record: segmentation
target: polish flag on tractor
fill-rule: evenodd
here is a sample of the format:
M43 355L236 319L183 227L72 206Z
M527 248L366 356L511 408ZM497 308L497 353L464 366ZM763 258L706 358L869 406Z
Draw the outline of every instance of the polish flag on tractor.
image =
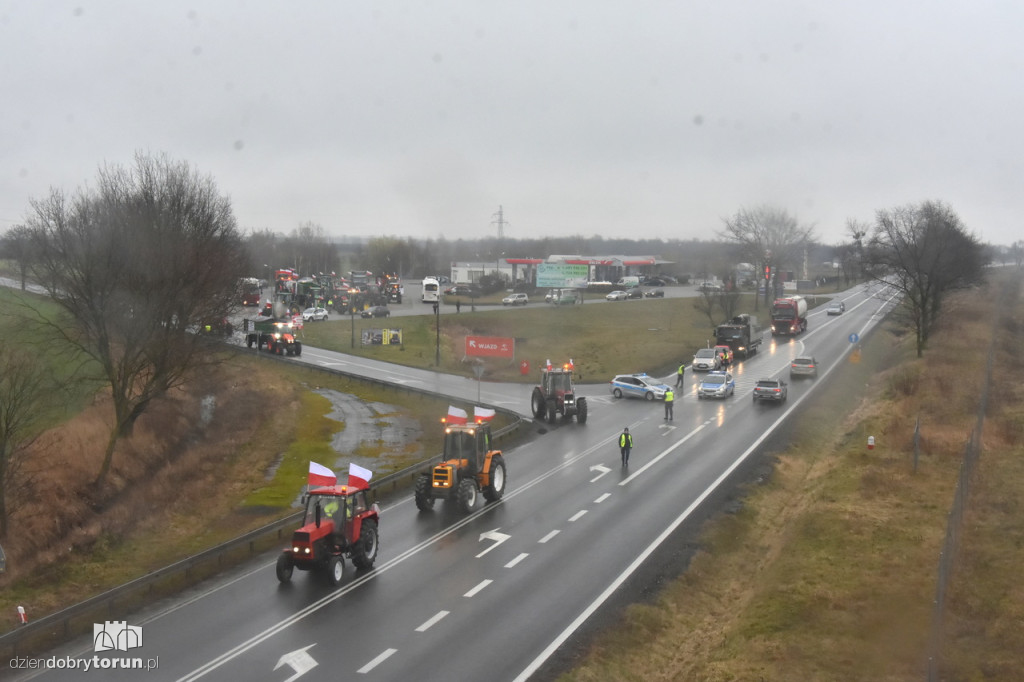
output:
M348 486L357 489L369 489L369 480L372 478L372 472L354 463L350 463L348 482Z
M494 409L480 407L479 405L474 408L474 421L477 423L481 423L493 419L496 413Z
M308 483L310 487L315 487L332 486L336 484L337 480L336 476L332 470L320 464L310 461L308 477Z
M466 411L449 405L448 413L445 421L449 424L468 424L468 415Z

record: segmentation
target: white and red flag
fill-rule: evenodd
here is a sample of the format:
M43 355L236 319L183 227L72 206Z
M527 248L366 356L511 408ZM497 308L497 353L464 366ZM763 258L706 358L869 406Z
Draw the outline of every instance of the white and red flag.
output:
M449 424L468 424L468 415L466 411L449 405L446 421Z
M332 486L336 484L337 478L332 470L320 464L310 461L309 467L308 482L310 487Z
M494 409L486 408L478 406L474 406L474 421L477 423L481 423L493 419L496 413Z
M372 471L350 462L348 482L348 486L358 489L367 489L369 486L369 481L372 476Z

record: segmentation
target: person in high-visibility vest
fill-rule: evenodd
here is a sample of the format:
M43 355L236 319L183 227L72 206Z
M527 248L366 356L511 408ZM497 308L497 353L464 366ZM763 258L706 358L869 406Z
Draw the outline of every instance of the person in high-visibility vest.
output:
M664 399L665 405L665 420L673 420L674 394L672 388L668 388L665 393Z
M677 373L677 378L676 387L680 387L683 385L683 381L685 365L684 363L681 363L678 368Z
M629 431L628 427L625 427L619 439L619 443L621 456L622 466L627 466L630 452L633 445L633 439Z

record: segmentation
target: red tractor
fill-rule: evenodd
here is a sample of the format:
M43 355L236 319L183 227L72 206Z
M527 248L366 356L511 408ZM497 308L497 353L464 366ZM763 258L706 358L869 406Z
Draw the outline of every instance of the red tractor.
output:
M479 491L489 503L500 500L504 493L506 482L506 470L501 450L491 450L491 436L489 424L476 424L448 424L445 429L444 460L416 478L415 487L415 504L420 511L427 511L433 508L435 499L454 500L463 513L471 513Z
M339 585L344 573L344 557L348 556L357 569L368 569L372 567L378 552L378 534L379 510L376 504L367 504L367 489L341 485L314 488L305 495L305 513L301 527L293 533L291 546L283 551L277 560L276 575L282 583L290 581L294 569L325 572L331 585Z
M588 413L586 397L576 397L573 382L573 365L571 361L559 367L554 367L549 364L543 368L541 385L534 388L531 399L532 412L536 419L546 419L553 424L558 414L570 419L575 415L579 424L586 424Z

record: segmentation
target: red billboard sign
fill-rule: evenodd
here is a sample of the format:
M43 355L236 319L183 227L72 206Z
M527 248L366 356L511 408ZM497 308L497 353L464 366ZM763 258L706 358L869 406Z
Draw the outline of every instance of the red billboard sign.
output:
M514 338L500 337L465 336L465 355L470 356L478 356L501 357L514 358Z

